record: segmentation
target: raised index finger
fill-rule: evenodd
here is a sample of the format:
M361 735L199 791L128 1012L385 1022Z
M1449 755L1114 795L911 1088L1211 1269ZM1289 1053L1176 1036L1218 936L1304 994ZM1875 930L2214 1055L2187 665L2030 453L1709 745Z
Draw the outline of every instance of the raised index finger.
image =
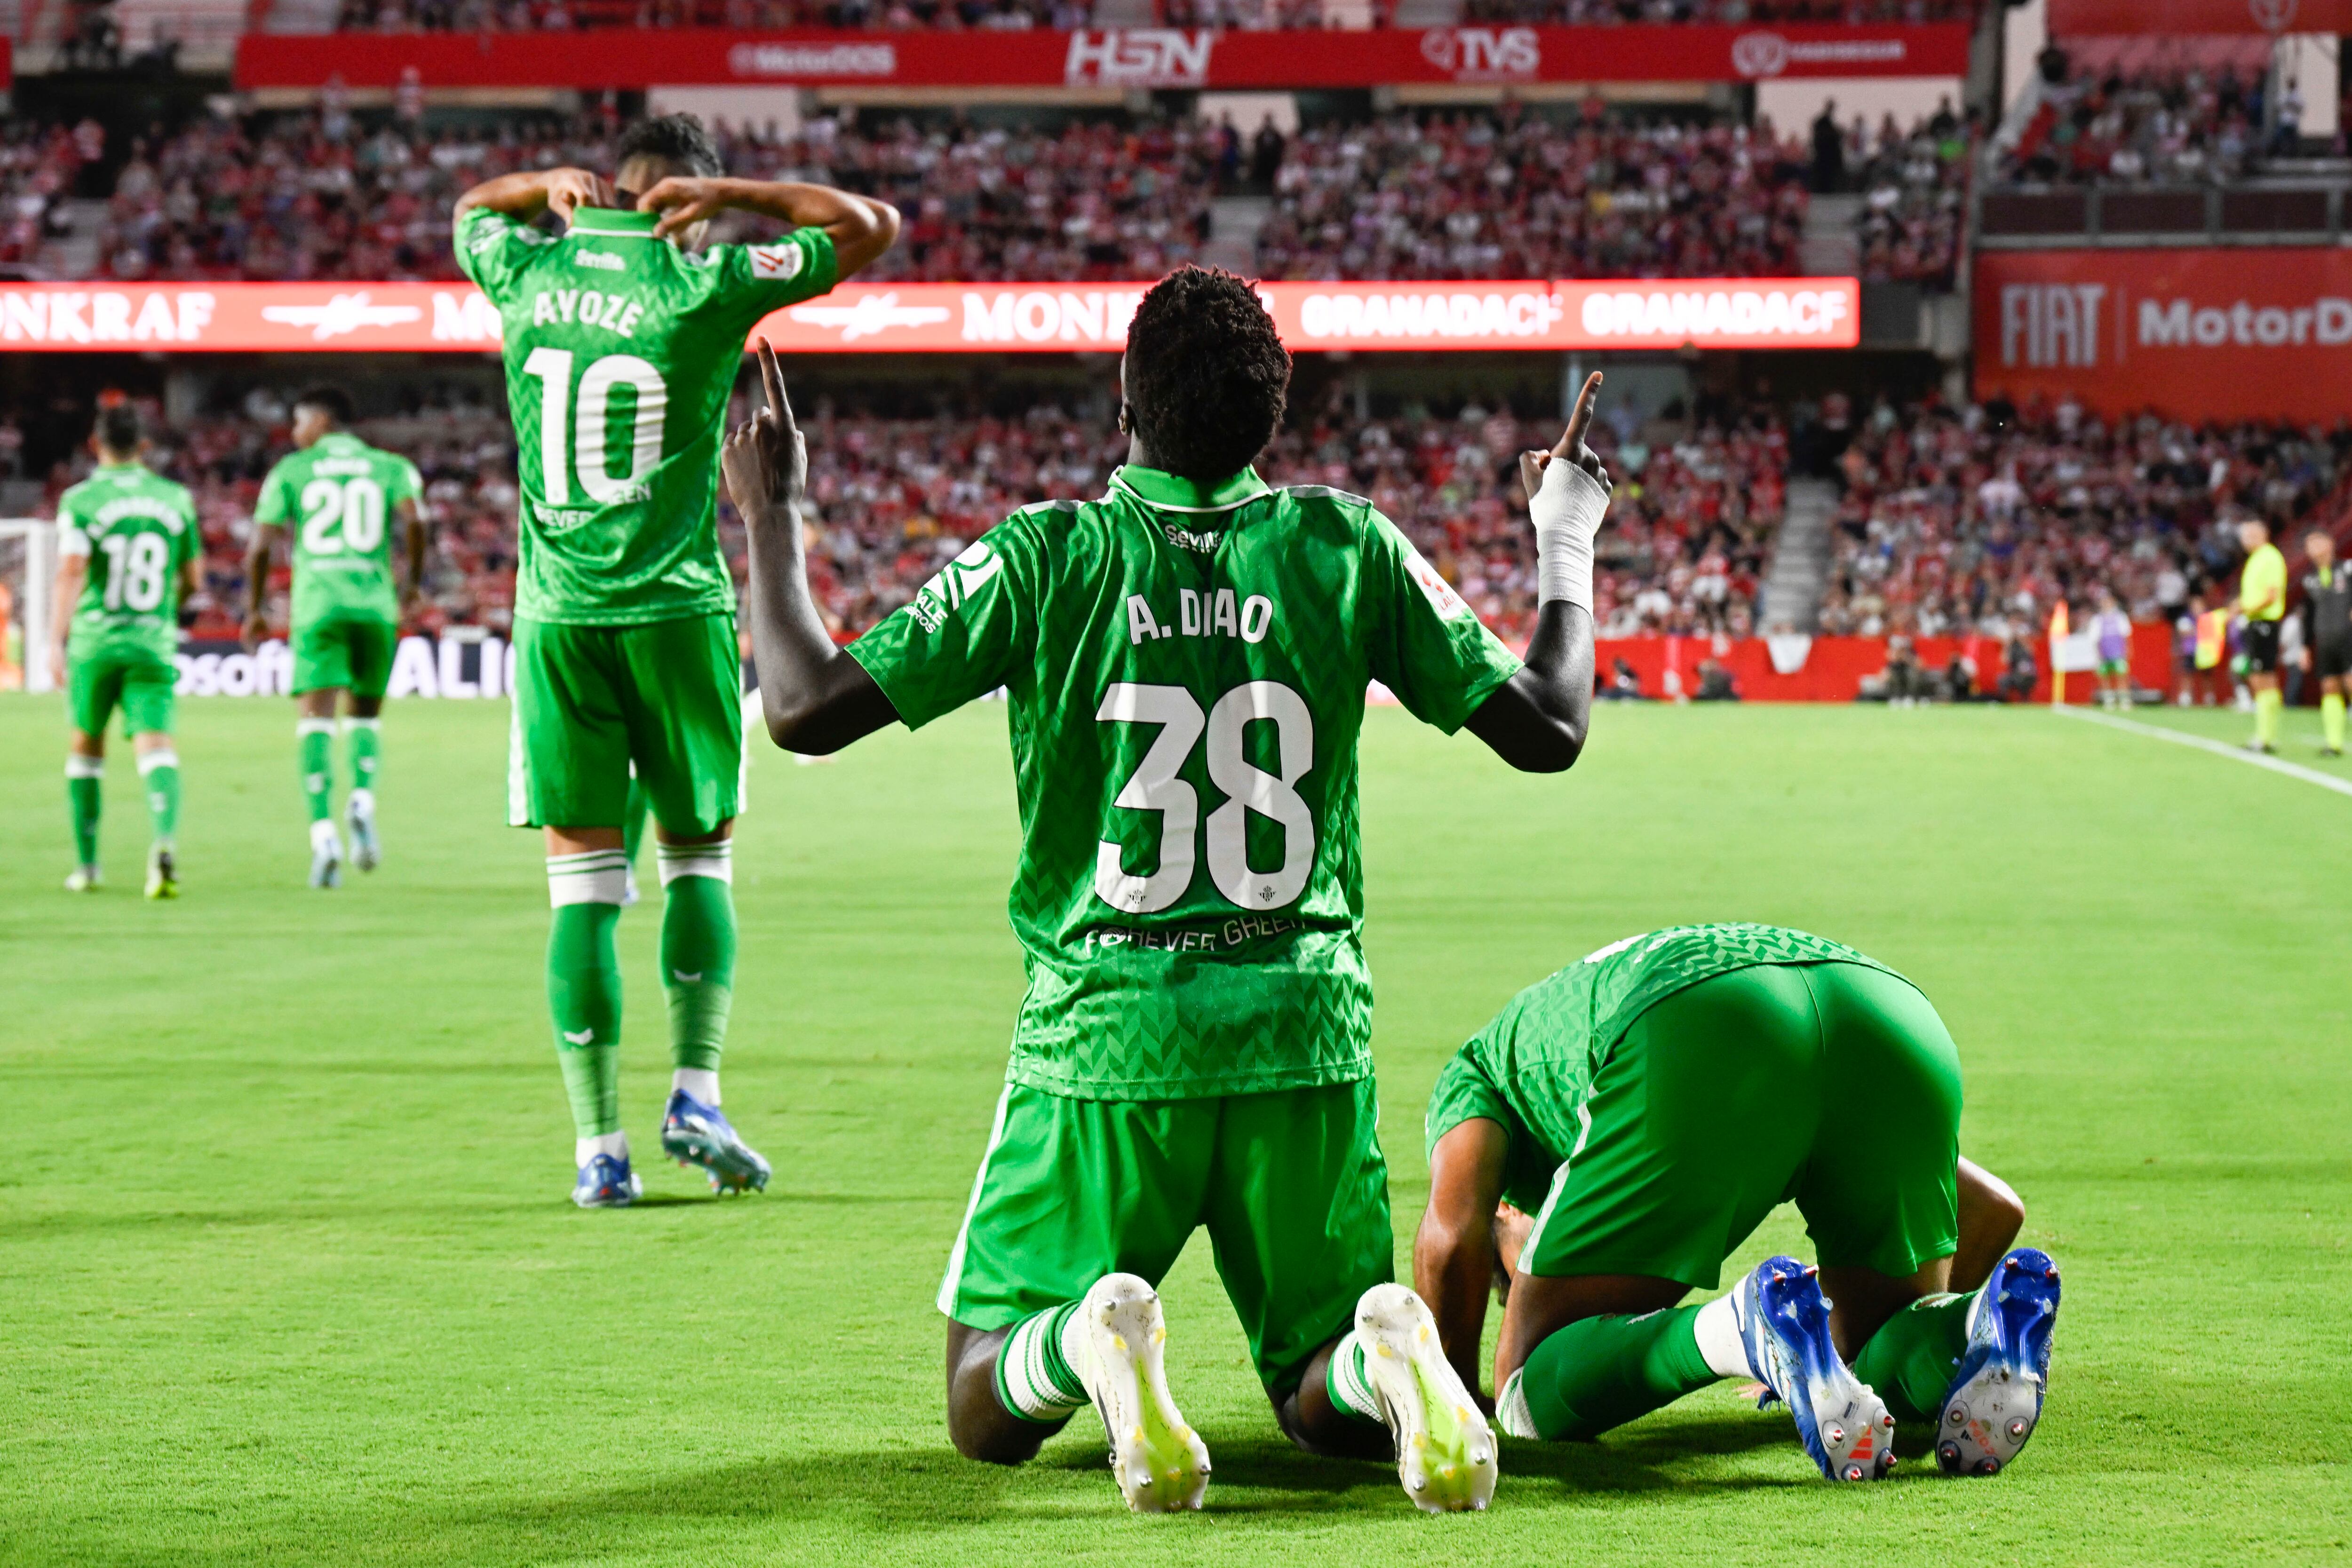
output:
M762 337L757 340L757 355L767 400L782 429L790 433L793 428L793 422L780 367L771 344Z
M1597 371L1589 375L1580 392L1564 435L1554 452L1555 456L1575 460L1583 444L1597 402L1597 393L1602 381L1602 373Z

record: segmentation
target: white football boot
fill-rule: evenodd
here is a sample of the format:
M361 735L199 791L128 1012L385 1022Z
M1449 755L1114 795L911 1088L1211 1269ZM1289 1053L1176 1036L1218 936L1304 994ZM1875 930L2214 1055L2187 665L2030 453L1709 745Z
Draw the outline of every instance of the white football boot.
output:
M1360 1300L1355 1316L1356 1336L1363 1347L1366 1378L1381 1402L1396 1447L1399 1478L1412 1503L1427 1512L1486 1510L1494 1495L1498 1474L1497 1444L1489 1425L1444 1354L1433 1319L1421 1297L1402 1284L1388 1283L1370 1288Z
M1179 1411L1166 1383L1163 1356L1166 1332L1160 1301L1152 1287L1133 1274L1114 1273L1096 1281L1077 1308L1085 1364L1076 1367L1106 1428L1114 1476L1130 1509L1139 1513L1200 1510L1212 1471L1206 1446Z

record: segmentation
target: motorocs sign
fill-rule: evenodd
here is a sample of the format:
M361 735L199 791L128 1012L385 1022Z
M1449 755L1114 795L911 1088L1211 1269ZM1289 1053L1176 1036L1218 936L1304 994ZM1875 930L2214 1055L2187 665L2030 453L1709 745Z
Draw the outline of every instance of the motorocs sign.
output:
M1990 252L1975 266L1976 381L1979 396L2001 392L2017 401L2071 398L2101 413L2122 414L2147 408L2190 420L2269 418L2335 420L2345 413L2352 372L2352 252L2333 247Z

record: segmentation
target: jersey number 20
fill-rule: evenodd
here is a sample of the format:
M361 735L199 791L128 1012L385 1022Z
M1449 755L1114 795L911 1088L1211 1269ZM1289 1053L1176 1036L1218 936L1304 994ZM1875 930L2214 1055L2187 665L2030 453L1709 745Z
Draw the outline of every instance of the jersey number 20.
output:
M303 486L299 501L304 517L301 536L302 549L314 556L339 553L347 549L361 555L373 550L383 541L386 502L382 486L374 478L361 476L343 479L314 477Z
M1316 857L1313 812L1295 789L1313 765L1313 719L1299 693L1275 681L1254 681L1231 689L1204 715L1197 699L1184 686L1128 683L1110 685L1096 716L1100 722L1157 724L1160 731L1112 803L1118 808L1160 812L1162 821L1160 865L1147 876L1124 871L1121 845L1108 839L1099 842L1095 886L1097 896L1124 912L1149 914L1167 909L1184 895L1195 870L1198 793L1178 772L1206 729L1206 766L1211 779L1228 798L1208 818L1205 833L1209 870L1219 891L1236 907L1262 911L1288 905L1304 891ZM1252 811L1282 825L1284 861L1273 871L1254 870L1248 862L1246 817ZM1276 725L1280 775L1270 774L1247 760L1243 741L1248 724L1260 719Z

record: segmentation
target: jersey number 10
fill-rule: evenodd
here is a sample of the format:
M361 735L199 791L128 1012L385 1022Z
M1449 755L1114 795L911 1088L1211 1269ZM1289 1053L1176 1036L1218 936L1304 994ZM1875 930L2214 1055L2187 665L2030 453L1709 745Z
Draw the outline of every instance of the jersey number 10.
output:
M1206 730L1206 770L1228 799L1209 816L1204 835L1211 874L1219 891L1236 907L1262 911L1283 907L1299 897L1310 875L1316 853L1314 813L1295 789L1313 765L1313 718L1303 695L1276 681L1253 681L1224 693L1204 715L1198 700L1182 685L1121 683L1110 685L1097 713L1098 722L1156 724L1160 731L1112 803L1127 810L1158 811L1162 819L1160 867L1146 876L1125 872L1121 845L1108 840L1098 842L1096 894L1119 910L1144 915L1167 909L1183 896L1195 873L1198 793L1177 773ZM1252 811L1282 825L1285 858L1276 871L1255 871L1248 862L1246 817ZM1247 760L1244 744L1247 725L1258 719L1276 725L1280 775L1270 774Z
M660 458L667 395L660 372L651 363L630 354L612 354L593 361L580 376L574 395L572 351L539 346L527 356L522 370L541 382L539 434L543 499L550 506L570 506L575 472L580 490L593 502L606 506L640 498L642 487ZM612 392L623 384L634 390L635 402L626 475L616 476L609 472L608 429Z

